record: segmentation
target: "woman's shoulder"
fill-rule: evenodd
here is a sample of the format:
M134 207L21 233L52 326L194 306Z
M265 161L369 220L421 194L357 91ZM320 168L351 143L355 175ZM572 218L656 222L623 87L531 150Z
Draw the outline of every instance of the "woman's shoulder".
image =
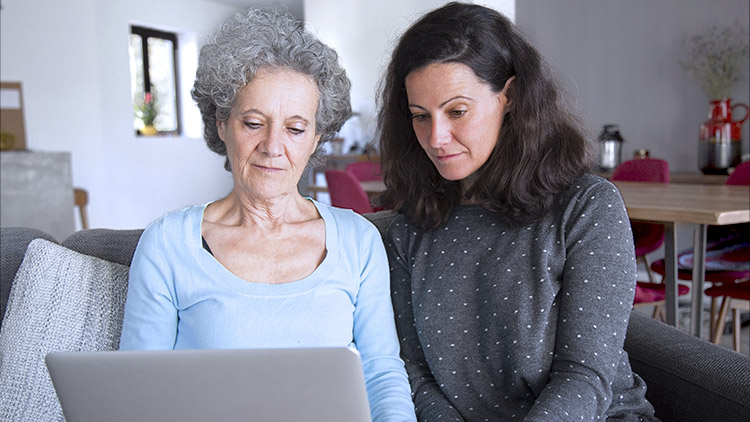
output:
M386 245L395 245L399 244L404 245L409 244L412 238L418 234L418 230L417 227L410 224L403 213L397 213L390 221L385 230L384 238Z
M150 223L145 229L142 238L149 238L178 237L181 235L186 235L197 224L199 229L206 203L201 205L192 205L168 212Z
M574 198L579 200L583 197L594 195L598 195L609 196L613 195L619 198L619 192L614 184L608 180L597 175L588 173L585 173L580 177L565 191L563 196L572 199Z
M619 221L625 219L627 215L624 203L618 189L612 182L599 176L591 174L584 174L573 183L568 190L564 192L558 200L557 205L552 212L555 216L571 223L581 222L584 216L601 218L605 220Z

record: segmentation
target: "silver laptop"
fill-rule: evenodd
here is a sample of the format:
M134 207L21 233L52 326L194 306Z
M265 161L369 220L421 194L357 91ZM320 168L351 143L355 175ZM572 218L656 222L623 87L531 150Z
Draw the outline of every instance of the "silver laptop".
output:
M341 348L300 348L278 349L143 351L77 352L54 352L46 355L46 363L67 422L106 421L116 422L149 421L201 421L250 421L367 422L371 420L360 357L356 349Z

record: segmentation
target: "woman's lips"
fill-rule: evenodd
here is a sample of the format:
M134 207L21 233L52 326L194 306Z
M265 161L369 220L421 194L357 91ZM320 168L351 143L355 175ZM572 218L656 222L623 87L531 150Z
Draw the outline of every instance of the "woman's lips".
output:
M448 154L438 155L436 156L437 160L442 161L449 161L460 156L461 154L462 153L458 153L454 154Z
M282 171L283 169L271 167L264 166L256 164L252 166L264 172L275 172Z

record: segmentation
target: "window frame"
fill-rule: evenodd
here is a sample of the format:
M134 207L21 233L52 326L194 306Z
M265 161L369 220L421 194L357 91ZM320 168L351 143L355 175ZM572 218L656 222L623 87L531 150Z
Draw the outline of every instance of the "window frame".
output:
M177 34L137 25L130 25L130 35L138 35L141 37L142 59L142 69L143 79L141 82L145 93L151 93L152 86L149 71L149 59L148 38L156 38L171 41L173 46L172 50L174 87L175 96L174 100L176 127L174 131L159 131L157 135L169 135L180 136L182 132L181 103L179 84L178 47L179 49ZM136 130L136 135L142 136L138 130Z

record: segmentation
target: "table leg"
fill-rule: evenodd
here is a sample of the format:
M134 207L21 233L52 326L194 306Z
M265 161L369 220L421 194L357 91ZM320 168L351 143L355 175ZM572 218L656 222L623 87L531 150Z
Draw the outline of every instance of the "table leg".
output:
M664 279L665 287L666 323L673 326L677 326L678 291L677 284L677 248L675 224L668 221L665 225L665 275Z
M703 287L705 279L705 262L707 231L707 225L703 224L699 224L695 229L693 249L693 266L692 283L691 312L691 327L690 332L696 336L701 337L702 326L703 296Z

